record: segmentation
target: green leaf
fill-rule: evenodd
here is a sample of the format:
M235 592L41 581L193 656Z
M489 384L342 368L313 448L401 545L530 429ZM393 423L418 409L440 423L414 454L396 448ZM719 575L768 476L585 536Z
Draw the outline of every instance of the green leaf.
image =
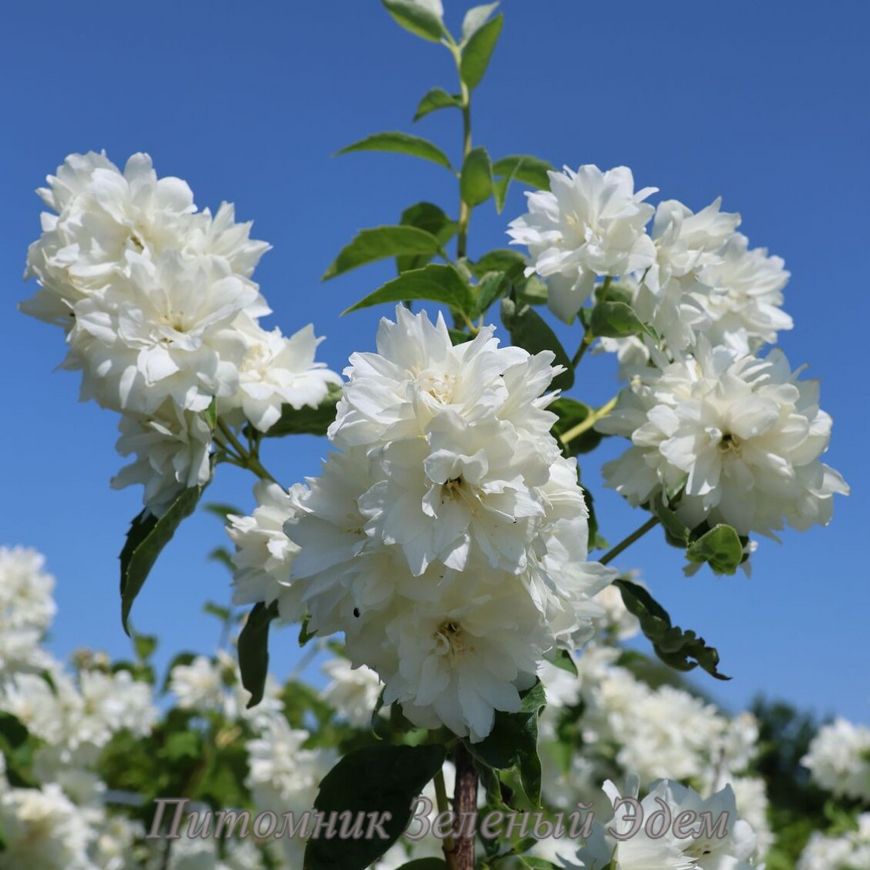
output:
M263 433L263 437L281 437L293 434L308 434L321 436L325 435L329 426L335 419L337 403L341 395L341 388L330 384L327 396L316 408L305 406L299 409L295 409L289 405L283 405L281 417L267 432Z
M304 862L305 870L363 870L385 853L398 839L410 821L413 801L442 766L445 759L445 748L437 745L397 746L380 744L359 749L344 756L321 781L314 809L325 814L347 812L353 817L356 813L389 813L391 818L382 825L389 838L385 840L376 835L369 839L311 838L307 843Z
M506 272L513 279L522 277L526 265L525 258L517 251L509 249L496 249L486 253L475 262L468 265L475 276L480 278L486 273L496 271Z
M157 648L158 642L157 637L153 635L139 634L134 634L133 641L135 652L138 659L143 662L148 660Z
M306 615L301 624L298 639L298 645L303 648L312 638L316 636L316 632L309 631L309 617Z
M215 617L222 622L226 622L229 621L232 615L232 610L225 606L220 605L214 602L208 601L203 606L203 612L207 614Z
M427 92L420 101L413 117L413 121L417 121L435 111L446 108L461 108L461 99L459 96L450 94L441 88L436 87Z
M661 660L678 671L689 671L699 666L716 679L725 680L731 679L718 671L719 655L717 650L706 645L705 641L692 630L685 631L672 625L670 616L646 589L621 577L613 582L621 594L626 608L638 618L644 635L652 642L654 650Z
M513 300L503 299L501 305L501 316L505 327L511 335L512 343L521 347L534 354L544 350L552 351L555 355L554 364L564 366L565 370L553 380L552 385L555 389L567 390L574 384L574 371L569 358L555 334L543 319L528 305L518 306Z
M594 336L620 338L635 335L646 331L646 327L638 318L631 307L623 301L604 301L596 304L592 309L590 323L590 330Z
M547 704L543 685L538 681L521 695L521 710L515 713L496 712L492 731L482 742L466 744L474 757L490 767L501 770L517 767L526 796L535 804L539 806L541 794L541 766L537 751L538 719L541 711Z
M488 66L503 25L503 14L488 21L473 32L462 47L460 67L461 78L470 90L476 88L485 75Z
M223 521L226 521L228 515L232 514L238 516L242 516L246 513L236 506L227 503L209 502L202 505L203 510L216 516Z
M386 258L404 255L434 255L440 247L438 239L430 233L417 227L406 225L376 227L360 231L348 245L344 247L323 275L321 280L327 280L365 264Z
M435 42L440 42L446 32L437 4L423 0L382 0L383 5L398 24L410 32L424 39Z
M687 548L686 555L689 561L697 563L708 563L713 571L719 574L734 574L744 558L744 548L739 536L734 528L725 524L717 524L696 540L692 541Z
M454 267L446 265L431 264L422 268L408 271L383 285L377 290L346 310L344 314L382 303L420 299L424 299L444 304L467 313L473 312L474 301L470 288Z
M554 167L549 162L531 155L510 155L493 162L493 173L498 176L508 176L515 180L537 189L548 190L550 185L548 172L553 171Z
M487 4L473 7L467 11L463 19L462 28L462 41L465 42L485 23L486 23L499 4L498 2L494 2Z
M447 155L434 144L423 138L411 135L398 131L388 131L374 134L345 147L338 151L338 155L360 151L374 151L400 153L431 161L449 169L451 165Z
M133 603L141 590L150 571L162 550L171 539L181 522L195 511L205 485L186 488L178 495L163 516L158 519L146 509L133 520L120 556L121 566L121 586L122 624L126 633L130 636L129 618Z
M420 202L409 207L403 211L400 220L400 224L413 226L432 234L443 247L455 235L458 225L439 206L426 202ZM423 267L431 260L432 254L400 256L396 258L397 269L399 273Z
M431 857L427 858L416 859L402 865L397 870L446 870L447 866L444 859Z
M24 744L28 737L28 731L26 727L17 717L10 713L4 712L0 712L0 737L11 749L15 749Z
M450 336L452 344L455 346L473 340L474 336L470 333L448 327L448 332Z
M553 427L552 431L557 438L569 430L583 422L593 410L586 404L568 397L561 397L553 401L547 409L557 414L559 418ZM593 429L589 429L561 446L564 453L569 456L592 451L596 448L604 436Z
M268 645L269 628L271 621L278 616L277 601L267 606L262 601L253 607L238 638L238 653L241 681L244 688L252 695L247 704L249 709L255 706L262 700L268 669L269 658Z
M510 281L507 275L503 272L489 272L482 276L476 288L478 298L477 301L477 312L482 313L486 311L496 299L508 292L510 288Z
M578 674L576 663L568 650L562 649L554 649L546 656L546 660L558 668L563 670L571 674L576 677Z
M657 493L646 506L661 522L664 529L667 542L672 545L684 549L690 541L691 530L678 516L670 506L665 503L661 493Z
M460 178L460 191L463 201L470 206L474 207L486 201L492 193L492 170L489 156L485 148L475 148L465 157Z

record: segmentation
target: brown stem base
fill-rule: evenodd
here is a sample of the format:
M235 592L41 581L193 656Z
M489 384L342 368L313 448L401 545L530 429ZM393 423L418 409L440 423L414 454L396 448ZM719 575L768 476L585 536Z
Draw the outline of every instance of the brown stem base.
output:
M452 870L475 870L475 819L477 806L478 776L472 757L461 741L456 748L454 758L456 773L453 806L455 817L452 848L448 854L448 867Z

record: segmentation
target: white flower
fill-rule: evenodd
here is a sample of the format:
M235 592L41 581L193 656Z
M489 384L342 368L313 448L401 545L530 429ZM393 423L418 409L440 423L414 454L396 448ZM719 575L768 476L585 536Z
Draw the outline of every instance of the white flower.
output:
M43 570L45 558L35 550L21 547L0 547L0 676L23 670L42 670L50 665L50 657L38 646L57 611L52 594L55 579Z
M192 258L170 249L153 259L140 254L127 253L126 274L116 273L106 287L74 306L76 325L70 335L71 359L68 365L83 368L83 398L96 398L102 405L117 410L151 413L167 399L184 410L205 411L216 397L232 397L239 385L239 367L248 346L237 324L241 317L253 318L269 312L255 286L230 272L226 264L215 258Z
M349 723L358 727L368 727L372 717L381 689L381 682L376 673L365 665L354 668L345 658L335 657L324 664L322 668L331 681L322 692L323 699L346 719Z
M208 658L199 654L188 664L179 664L171 669L169 689L177 697L179 708L202 711L219 708L223 701L224 682L222 668Z
M354 353L344 374L350 379L343 389L334 423L329 428L329 437L338 448L380 445L402 438L419 437L439 413L450 409L470 424L494 418L508 423L519 435L546 441L556 417L545 409L554 396L545 393L560 368L551 366L553 355L547 351L531 356L519 347L499 347L492 326L484 327L473 340L454 346L441 313L433 324L425 313L414 315L403 306L396 307L396 323L382 317L377 332L377 353ZM548 456L555 455L547 442Z
M89 870L93 866L87 854L92 832L83 814L63 793L57 784L47 784L42 789L16 788L0 793L0 834L5 848L0 854L0 869L7 870L26 867L40 868L40 870Z
M711 323L707 336L712 344L725 343L744 352L756 351L763 343L775 343L778 331L792 329L792 318L780 309L783 299L782 291L790 277L781 258L768 255L766 248L748 250L748 238L738 233L733 235L718 253L718 257L699 272L698 279L705 289L691 295L705 311Z
M569 323L591 293L597 276L616 276L643 271L655 262L655 249L644 228L653 213L653 207L642 201L657 190L645 188L635 193L632 172L625 166L603 172L595 165L580 166L576 173L566 167L563 173L549 172L551 190L527 193L529 212L510 223L508 232L514 243L528 246L531 265L527 272L537 272L548 284L548 304L555 314Z
M253 323L243 332L249 344L239 366L239 388L235 396L228 400L228 407L240 406L246 418L260 431L268 431L281 416L282 405L289 405L297 410L304 406L317 407L327 395L329 384L341 384L341 377L314 360L316 348L323 339L315 337L312 324L304 327L287 339L278 328L268 332Z
M854 724L842 718L837 718L833 723L823 726L812 740L807 754L800 762L810 770L813 780L821 787L837 796L870 802L870 727Z
M635 446L603 468L607 482L633 504L643 504L659 492L668 500L681 493L675 509L680 517L692 528L704 521L729 523L742 535L752 531L771 536L786 523L799 530L830 521L834 493L847 493L849 489L839 474L819 460L830 439L831 418L818 408L818 384L814 381L799 381L782 352L773 349L765 359L738 355L722 346L713 349L701 342L696 358L641 370L621 394L616 410L597 424L599 431L627 436Z
M233 581L233 600L235 604L262 602L271 603L289 584L290 570L294 559L300 548L289 539L284 531L284 524L294 513L292 497L278 484L260 481L254 488L257 507L251 516L228 515L227 531L236 548L233 558L235 569Z
M185 488L204 485L211 477L212 429L204 415L178 409L168 402L152 415L124 414L118 423L121 434L116 446L119 453L124 456L136 454L135 460L120 471L111 481L113 488L121 488L140 482L144 487L143 502L150 512L159 517L163 515L175 499Z
M345 451L328 458L321 476L291 494L293 509L284 530L297 547L287 590L270 589L282 618L299 619L307 613L309 629L323 635L344 631L349 660L372 668L384 684L384 703L400 703L408 719L426 728L442 724L478 742L491 730L495 710L519 710L520 692L533 685L538 664L555 647L573 648L590 633L601 610L591 600L616 574L587 560L587 512L575 461L562 458L550 430L556 416L545 409L555 394L546 394L556 370L549 352L532 356L518 347L500 348L490 329L454 348L442 317L434 323L399 306L395 323L382 319L378 334L378 353L353 355L330 438Z
M797 870L863 870L870 867L870 813L862 813L857 818L858 830L849 830L837 836L827 836L815 831L798 860Z
M190 188L180 179L169 177L158 180L148 155L136 154L129 159L123 173L102 154L91 152L85 155L70 154L55 176L48 176L49 187L37 192L54 213L42 213L43 236L29 247L26 277L36 276L41 286L35 297L21 306L25 312L68 328L72 326L71 307L103 287L127 252L149 252L182 247L195 206Z

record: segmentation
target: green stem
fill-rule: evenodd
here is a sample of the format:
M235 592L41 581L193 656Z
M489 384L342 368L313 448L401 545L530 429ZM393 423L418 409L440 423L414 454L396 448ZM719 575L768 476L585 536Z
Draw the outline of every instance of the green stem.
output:
M471 94L461 75L461 51L458 45L451 39L449 47L454 59L459 76L460 96L460 104L462 115L463 136L462 143L462 166L472 149L471 102ZM467 254L468 229L471 215L471 208L462 198L460 192L460 198L456 253L457 259L462 260Z
M586 332L577 351L574 355L571 362L572 364L572 368L576 369L586 351L591 345L595 338L590 333Z
M435 773L434 781L436 800L439 815L449 812L449 805L445 782L442 768ZM454 845L452 834L448 834L442 841L442 848L448 867L454 867L453 859Z
M616 405L618 401L618 396L615 396L602 406L591 413L582 421L559 436L562 443L567 445L571 441L590 429L600 420L609 415Z
M606 553L599 561L602 564L608 564L630 546L658 524L660 519L652 515L649 520Z
M247 450L236 437L227 424L219 419L217 427L230 446L235 450L237 455L228 454L229 461L251 471L262 480L277 483L276 478L263 466L255 452Z

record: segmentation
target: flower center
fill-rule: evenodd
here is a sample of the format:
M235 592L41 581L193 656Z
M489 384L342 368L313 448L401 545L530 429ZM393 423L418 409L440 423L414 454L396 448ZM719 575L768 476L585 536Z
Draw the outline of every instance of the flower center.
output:
M438 655L453 659L473 649L460 624L450 619L442 623L435 632L434 637L436 644L436 651Z
M720 452L727 453L738 454L740 450L741 440L730 433L724 433L719 441L718 446Z

